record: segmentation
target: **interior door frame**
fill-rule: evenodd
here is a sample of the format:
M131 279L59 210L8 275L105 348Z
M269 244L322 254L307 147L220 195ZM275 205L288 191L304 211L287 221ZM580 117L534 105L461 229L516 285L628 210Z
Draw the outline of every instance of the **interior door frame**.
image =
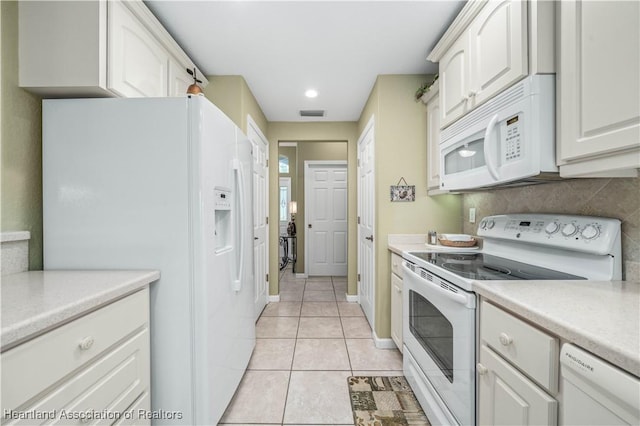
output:
M310 185L310 171L312 167L320 167L343 166L348 171L348 160L307 160L304 161L305 197L304 195L305 219L304 227L305 233L305 243L304 247L305 259L304 266L305 268L304 277L308 279L309 273L309 234L306 232L309 228L309 216L306 212L309 205ZM347 184L347 200L349 196L349 190ZM347 234L347 248L348 246L348 232ZM348 214L348 202L347 204L347 216Z
M246 127L247 137L250 138L254 137L258 139L254 142L264 144L265 148L265 158L266 162L265 169L265 184L264 211L266 216L265 235L265 255L264 264L266 273L268 277L270 267L269 242L269 223L268 219L269 213L269 160L269 141L264 135L259 127L250 114L247 114L247 122ZM265 307L269 300L269 279L265 278L266 285L265 298ZM256 321L259 317L261 313L256 313Z

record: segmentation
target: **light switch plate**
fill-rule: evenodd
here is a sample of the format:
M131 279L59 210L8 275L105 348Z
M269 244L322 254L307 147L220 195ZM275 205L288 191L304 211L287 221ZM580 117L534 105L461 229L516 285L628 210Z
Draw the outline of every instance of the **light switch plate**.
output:
M475 223L476 221L476 208L472 207L469 210L469 222L471 223Z

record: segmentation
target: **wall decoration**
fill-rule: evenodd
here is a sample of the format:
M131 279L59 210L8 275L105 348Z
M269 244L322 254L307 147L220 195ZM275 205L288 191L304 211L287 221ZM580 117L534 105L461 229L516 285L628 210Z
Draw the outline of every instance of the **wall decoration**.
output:
M415 201L415 185L408 185L404 177L401 177L397 184L390 186L390 198L391 202L411 202ZM400 184L404 182L404 186Z

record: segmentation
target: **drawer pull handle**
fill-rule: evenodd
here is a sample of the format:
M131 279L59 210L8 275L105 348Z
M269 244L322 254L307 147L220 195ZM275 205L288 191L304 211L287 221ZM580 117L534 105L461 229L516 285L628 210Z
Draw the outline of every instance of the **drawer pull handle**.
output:
M478 375L483 376L487 374L489 369L480 363L477 364L477 369Z
M94 343L94 339L92 336L88 336L88 337L83 338L78 345L81 350L87 350L91 348Z
M513 340L510 336L505 333L501 333L499 336L499 339L502 345L506 346L510 345L513 341Z

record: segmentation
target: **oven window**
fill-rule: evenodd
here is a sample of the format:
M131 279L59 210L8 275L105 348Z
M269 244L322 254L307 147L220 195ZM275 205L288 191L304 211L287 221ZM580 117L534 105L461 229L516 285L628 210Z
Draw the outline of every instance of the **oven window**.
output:
M453 328L451 323L447 319L433 304L416 292L410 289L409 298L409 327L412 334L420 343L437 365L448 380L453 384Z

